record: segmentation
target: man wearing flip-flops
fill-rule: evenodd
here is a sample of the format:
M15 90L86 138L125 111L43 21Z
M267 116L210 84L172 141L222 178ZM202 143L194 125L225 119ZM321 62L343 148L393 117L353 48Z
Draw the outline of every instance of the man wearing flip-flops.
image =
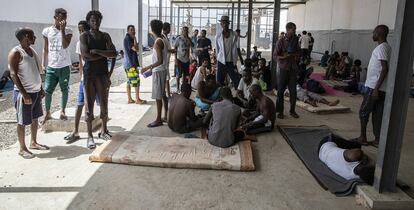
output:
M48 150L49 147L39 144L37 140L38 118L43 115L41 99L46 95L42 87L40 62L40 61L36 52L31 46L35 43L35 36L33 30L26 28L19 28L15 34L17 39L19 40L20 44L12 49L9 54L8 58L11 77L15 85L14 88L14 101L17 113L17 131L20 148L19 155L26 159L34 158L36 156L26 147L25 140L25 129L26 125L31 125L31 143L29 148L32 150Z

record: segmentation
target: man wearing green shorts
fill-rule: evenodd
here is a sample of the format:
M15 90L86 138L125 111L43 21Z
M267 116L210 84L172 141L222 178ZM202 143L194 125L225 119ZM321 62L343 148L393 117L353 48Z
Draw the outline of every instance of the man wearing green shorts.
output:
M66 26L66 22L67 14L66 10L62 8L55 9L54 21L54 25L51 26L44 29L42 33L44 40L42 62L43 68L46 68L45 85L45 90L46 94L45 99L46 114L44 120L44 122L52 118L50 111L53 93L58 83L62 93L61 104L60 102L61 110L60 119L65 120L67 119L65 112L66 105L68 100L68 96L71 60L68 48L70 44L72 36L72 30ZM47 65L46 61L47 58Z

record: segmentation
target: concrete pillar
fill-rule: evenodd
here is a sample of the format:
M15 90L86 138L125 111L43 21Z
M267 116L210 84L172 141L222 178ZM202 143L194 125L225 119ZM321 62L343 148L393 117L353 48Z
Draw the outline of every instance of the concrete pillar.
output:
M171 1L170 3L170 20L169 21L171 25L173 21L173 5Z
M91 0L91 6L92 10L99 10L99 0Z
M374 183L374 187L379 193L386 192L395 192L401 151L407 114L410 82L412 78L412 72L414 56L414 39L411 38L414 33L414 1L410 0L399 0L397 8L396 19L393 36L394 42L391 59L389 64L388 81L386 89L386 96L381 130L380 141L377 156Z
M276 57L273 57L276 48L276 44L278 39L280 23L280 8L281 0L275 0L273 10L273 28L272 41L271 68L272 88L276 88L276 82L277 84L276 76L277 62Z
M159 20L163 21L162 20L162 1L164 0L159 0L159 5L158 10L159 8L158 16L159 14Z
M231 16L231 22L232 20L231 24L231 28L233 31L234 27L234 3L232 3Z
M247 46L247 54L246 58L250 58L251 54L251 49L252 31L252 22L253 4L253 0L249 0L248 7L248 23Z
M138 0L138 25L137 27L138 37L139 51L138 50L139 61L140 65L143 65L143 59L142 55L143 51L142 47L143 45L143 25L142 21L143 15L143 0Z
M237 17L237 29L240 29L240 21L241 13L240 15L241 11L241 0L238 0L238 8L237 12L238 10Z

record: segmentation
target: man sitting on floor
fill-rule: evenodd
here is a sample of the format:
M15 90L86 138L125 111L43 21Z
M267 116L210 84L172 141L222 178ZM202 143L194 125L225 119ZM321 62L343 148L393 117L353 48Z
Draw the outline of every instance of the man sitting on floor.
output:
M324 98L320 95L316 93L304 89L298 85L297 86L297 98L298 100L311 105L314 107L318 107L317 103L320 103L325 104L329 106L335 106L339 104L340 100L330 101ZM287 89L284 96L289 96L289 93Z
M198 96L195 97L195 102L197 107L199 107L202 111L206 111L209 110L211 104L212 104L218 100L220 95L220 90L219 86L216 82L216 79L214 75L207 75L205 81L203 81L199 82L198 87Z
M276 113L275 106L272 100L268 97L263 94L261 87L257 84L253 84L250 89L251 96L256 100L256 111L246 111L244 114L246 118L243 123L242 128L247 134L256 134L265 132L272 131L274 127L276 117Z
M232 99L233 97L231 91L228 87L224 87L220 89L220 94L223 100L219 102L212 104L211 108L207 114L204 120L204 124L207 125L209 124L209 128L207 134L207 139L212 145L224 148L229 147L233 145L239 141L243 140L245 134L241 131L236 131L236 129L239 124L241 113L240 107L232 103Z
M168 124L169 128L176 132L181 133L186 133L191 132L203 126L202 122L203 124L202 118L197 117L194 112L195 104L190 98L192 90L190 85L188 83L184 83L181 87L181 94L175 94L177 93L172 94L170 101L170 105L168 113L169 114L168 118Z
M347 180L355 179L360 178L368 184L372 185L373 180L374 176L374 166L369 164L369 160L367 156L363 152L361 149L361 145L357 143L341 139L334 136L330 136L322 140L320 144L319 151L319 159L329 168L335 173L340 176Z
M252 74L251 69L247 68L243 71L242 76L242 80L240 80L239 85L237 89L237 96L234 100L235 103L243 108L247 108L248 109L253 108L254 104L254 99L253 101L250 95L251 95L249 91L250 87L255 84L259 84L259 81L255 78L252 77Z

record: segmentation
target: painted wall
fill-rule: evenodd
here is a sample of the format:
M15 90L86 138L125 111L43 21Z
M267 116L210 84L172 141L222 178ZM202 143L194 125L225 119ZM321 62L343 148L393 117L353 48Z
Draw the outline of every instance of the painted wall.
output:
M350 53L351 58L362 60L363 66L367 66L372 50L376 45L372 40L372 31L378 24L386 24L390 29L389 40L390 44L393 44L392 34L396 15L397 5L398 0L310 0L304 5L299 5L288 8L288 21L297 23L297 32L304 30L310 31L315 39L314 52L319 52L311 54L315 58L319 58L321 53L326 50L339 52L346 51Z

